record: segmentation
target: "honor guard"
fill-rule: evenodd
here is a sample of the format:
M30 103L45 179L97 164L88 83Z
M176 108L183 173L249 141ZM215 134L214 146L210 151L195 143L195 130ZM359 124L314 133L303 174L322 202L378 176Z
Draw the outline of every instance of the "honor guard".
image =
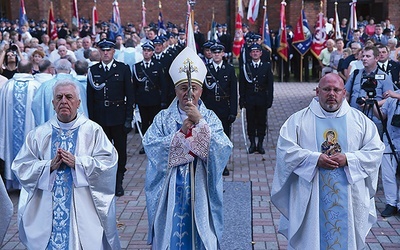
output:
M143 55L143 61L135 64L133 68L133 72L134 92L136 104L138 105L142 122L142 132L144 135L148 128L151 124L156 114L163 108L167 108L167 88L166 79L162 65L158 61L153 59L153 56L155 48L152 42L148 42L142 45ZM142 148L139 153L144 154L144 149Z
M89 118L101 125L104 131L118 152L118 165L116 187L116 196L120 196L124 195L122 183L126 169L125 167L127 158L126 154L127 134L132 129L131 124L133 117L133 112L134 94L130 68L126 64L117 61L113 59L115 50L114 49L115 44L111 41L107 40L101 40L98 44L101 56L101 62L91 66L88 73L87 94L87 99Z
M164 73L168 72L174 58L173 58L171 54L167 53L166 52L164 42L161 37L157 37L152 41L154 46L154 53L152 57L153 60L158 62L162 65ZM170 106L169 105L175 97L175 89L174 84L169 74L165 74L165 81L167 89L167 101L166 106Z
M237 76L236 78L234 67L226 62L223 61L224 53L224 46L220 44L216 44L211 47L213 62L206 64L207 73L201 98L207 107L208 108L214 111L222 123L225 134L230 138L231 130L231 124L235 121L237 114L238 97L237 94ZM229 175L229 170L225 167L223 175Z
M203 61L204 61L206 65L210 63L212 63L213 58L211 50L211 46L214 45L214 42L210 41L206 41L202 46L202 52L203 52L200 57L201 57Z
M251 62L246 62L240 70L239 92L240 96L239 100L240 108L246 108L247 131L250 141L249 154L253 153L257 151L261 154L265 153L263 146L263 141L266 133L267 109L272 106L273 96L273 76L270 63L261 61L262 47L258 44L253 44L250 48L250 52ZM258 137L258 142L256 147L255 138Z

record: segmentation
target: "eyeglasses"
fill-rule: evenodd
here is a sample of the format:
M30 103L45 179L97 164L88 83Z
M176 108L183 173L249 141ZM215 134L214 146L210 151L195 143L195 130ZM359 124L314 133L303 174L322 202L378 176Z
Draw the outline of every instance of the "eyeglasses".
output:
M322 92L327 93L331 93L329 92L333 91L337 94L343 93L341 92L345 89L333 88L322 88L322 90L321 88Z

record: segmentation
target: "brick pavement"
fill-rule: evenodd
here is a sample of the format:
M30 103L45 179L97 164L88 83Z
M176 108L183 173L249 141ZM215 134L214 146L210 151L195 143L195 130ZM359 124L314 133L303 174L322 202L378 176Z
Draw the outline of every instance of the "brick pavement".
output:
M265 142L266 154L262 155L257 154L247 155L245 150L241 127L240 117L235 121L232 132L232 137L234 148L228 167L231 171L231 176L224 177L224 181L252 181L253 233L253 239L254 249L287 249L287 241L283 236L277 233L277 227L279 220L279 213L270 201L270 193L275 163L275 146L280 127L290 114L308 105L315 92L316 83L275 83L275 94L273 107L269 111L269 140ZM147 235L147 216L145 208L144 180L145 176L146 156L138 154L140 147L140 139L138 134L131 133L128 138L128 161L127 166L128 170L124 182L126 189L125 196L118 198L117 203L118 228L123 249L151 249L146 243ZM385 219L379 216L378 220L367 237L368 249L400 249L400 215ZM18 237L15 214L1 249L25 249L23 245L19 242ZM379 214L385 207L382 187L379 183L376 199L376 206ZM14 192L10 194L14 202L16 210L17 194Z

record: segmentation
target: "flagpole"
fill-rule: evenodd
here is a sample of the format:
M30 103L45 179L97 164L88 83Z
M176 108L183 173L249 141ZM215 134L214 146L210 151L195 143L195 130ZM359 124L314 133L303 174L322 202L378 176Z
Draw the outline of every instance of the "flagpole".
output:
M304 56L301 52L300 54L301 55L300 64L300 82L303 82L303 64ZM302 10L304 9L304 1L302 0ZM303 15L303 14L301 11L301 15ZM303 26L303 23L302 24Z
M264 11L263 18L262 35L262 36L265 40L265 23L267 8L267 0L264 0L264 3L263 7Z

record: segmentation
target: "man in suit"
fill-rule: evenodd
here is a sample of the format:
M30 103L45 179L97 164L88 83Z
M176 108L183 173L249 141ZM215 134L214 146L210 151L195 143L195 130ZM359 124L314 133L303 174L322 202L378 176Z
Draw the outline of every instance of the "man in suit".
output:
M167 88L166 79L162 65L158 61L153 59L154 50L154 46L152 42L148 42L142 45L143 55L143 60L135 64L133 68L133 77L135 101L139 108L140 114L142 121L142 133L145 133L152 122L156 114L163 108L167 108ZM145 153L144 148L139 151L140 155Z
M266 125L267 109L272 106L273 96L273 76L270 63L261 61L262 47L258 44L253 44L250 48L250 56L252 60L250 63L246 62L244 66L240 70L240 75L239 88L240 98L239 100L240 108L246 108L247 131L250 141L249 153L251 154L257 151L261 154L265 153L263 146L263 142L266 132ZM256 147L255 138L258 137L258 142Z
M215 44L209 49L211 49L213 60L211 63L206 64L207 72L206 78L201 98L208 109L213 110L221 121L225 133L230 139L231 129L231 124L235 121L237 113L237 79L234 67L223 60L224 54L224 46L221 44ZM223 174L225 176L229 175L229 170L225 167Z
M378 63L378 67L387 74L389 75L390 73L392 82L399 88L400 86L399 79L400 67L399 63L389 58L389 51L388 47L378 43L377 47L379 51Z
M126 64L113 60L115 43L104 39L97 44L101 55L101 61L90 67L88 75L87 86L87 99L89 118L101 125L104 131L117 150L119 158L118 163L116 190L116 196L120 196L124 195L124 191L122 184L126 169L125 167L127 158L126 153L127 134L132 130L131 124L133 116L134 93L130 68Z
M380 24L376 24L375 27L375 32L370 38L376 43L380 43L386 46L388 43L388 38L384 35L383 34L383 28Z

